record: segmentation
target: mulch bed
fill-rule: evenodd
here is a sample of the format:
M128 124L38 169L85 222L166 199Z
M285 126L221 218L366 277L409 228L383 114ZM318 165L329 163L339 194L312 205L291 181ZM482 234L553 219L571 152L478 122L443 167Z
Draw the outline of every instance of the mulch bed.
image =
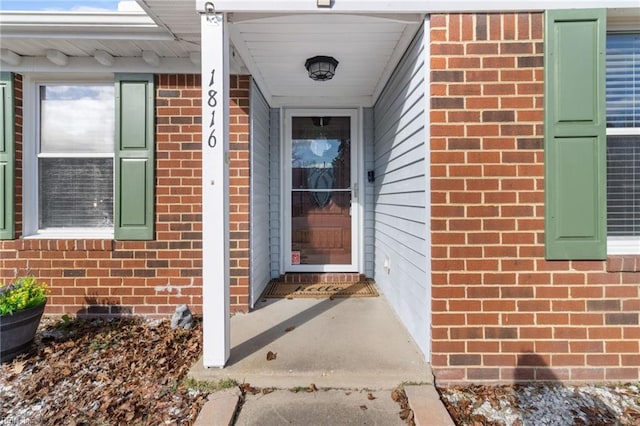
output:
M172 424L189 425L193 423L206 399L208 393L187 388L181 381L201 353L202 328L199 322L193 330L171 329L167 321L146 322L140 319L67 319L60 321L48 320L48 325L42 327L30 352L0 366L0 425L105 425Z

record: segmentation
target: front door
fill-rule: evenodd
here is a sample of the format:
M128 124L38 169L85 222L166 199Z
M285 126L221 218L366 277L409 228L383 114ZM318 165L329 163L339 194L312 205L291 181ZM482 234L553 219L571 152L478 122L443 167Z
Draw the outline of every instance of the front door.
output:
M357 272L357 226L358 222L357 187L357 110L289 110L285 115L285 251L285 271L298 272Z

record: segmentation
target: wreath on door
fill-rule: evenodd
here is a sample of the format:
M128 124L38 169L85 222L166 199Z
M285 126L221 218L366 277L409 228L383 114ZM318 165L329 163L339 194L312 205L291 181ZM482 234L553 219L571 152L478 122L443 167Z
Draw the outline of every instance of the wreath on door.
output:
M313 201L316 206L320 208L326 207L331 200L332 193L329 191L316 191L319 190L330 190L334 188L335 179L334 175L333 168L311 168L307 175L307 180L308 188L315 191L310 193Z

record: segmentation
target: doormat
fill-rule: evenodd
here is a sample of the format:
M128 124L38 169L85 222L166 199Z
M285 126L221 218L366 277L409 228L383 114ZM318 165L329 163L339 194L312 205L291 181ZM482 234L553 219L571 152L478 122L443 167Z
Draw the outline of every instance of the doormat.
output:
M378 293L376 289L373 281L365 281L346 283L286 283L271 281L262 296L266 298L333 298L368 297L377 297Z

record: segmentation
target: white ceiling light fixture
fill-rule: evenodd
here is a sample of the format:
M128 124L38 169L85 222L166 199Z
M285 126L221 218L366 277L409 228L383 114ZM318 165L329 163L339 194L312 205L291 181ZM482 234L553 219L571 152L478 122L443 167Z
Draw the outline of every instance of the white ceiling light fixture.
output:
M142 57L144 61L145 62L149 65L156 67L160 66L161 59L158 55L158 54L153 51L143 51L142 53Z
M69 59L69 57L62 52L58 50L54 49L49 49L47 50L46 51L46 56L48 60L56 65L60 66L64 66L68 65Z
M103 50L96 50L94 54L94 58L95 58L97 62L106 67L110 67L114 65L115 60L113 56L107 52Z
M21 56L14 52L8 49L4 48L3 48L1 49L0 50L0 59L1 61L13 66L16 66L20 64L22 60L22 56Z

